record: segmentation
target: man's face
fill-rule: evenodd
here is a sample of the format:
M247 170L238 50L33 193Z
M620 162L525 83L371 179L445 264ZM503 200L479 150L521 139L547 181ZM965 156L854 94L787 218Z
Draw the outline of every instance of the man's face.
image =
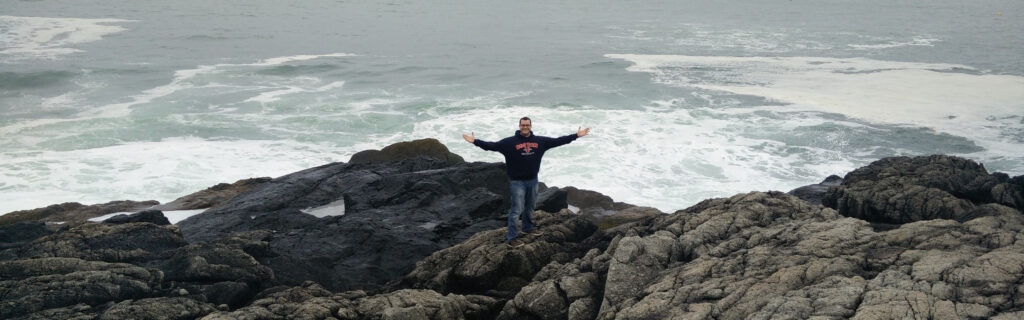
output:
M525 136L529 136L530 132L532 128L532 124L530 120L520 120L519 124L519 128L521 135Z

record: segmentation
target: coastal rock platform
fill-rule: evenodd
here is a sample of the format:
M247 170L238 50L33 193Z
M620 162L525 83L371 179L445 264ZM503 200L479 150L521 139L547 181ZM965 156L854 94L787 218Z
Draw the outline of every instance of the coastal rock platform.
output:
M504 245L507 186L502 163L466 163L435 141L424 140L365 154L356 162L330 164L247 185L248 190L209 205L214 207L174 225L162 223L157 210L108 222L73 222L54 226L33 219L0 226L0 319L111 319L134 318L201 319L913 319L1018 319L1024 316L1024 215L1021 209L1022 178L989 172L971 160L948 156L885 158L845 175L789 194L776 191L754 192L707 200L672 213L616 202L598 193L570 187L544 188L545 206L534 215L543 234L523 236L523 247Z

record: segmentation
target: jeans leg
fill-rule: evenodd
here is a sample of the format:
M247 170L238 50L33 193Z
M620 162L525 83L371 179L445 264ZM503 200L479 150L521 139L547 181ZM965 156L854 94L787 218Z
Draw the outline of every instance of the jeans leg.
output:
M518 236L517 219L523 211L524 207L526 191L527 191L523 182L515 180L510 180L510 198L511 206L508 213L508 229L506 242L510 241Z
M534 179L532 180L524 181L525 188L524 203L524 207L521 214L522 226L522 231L529 231L533 229L535 225L532 219L532 214L534 211L537 194L538 180Z

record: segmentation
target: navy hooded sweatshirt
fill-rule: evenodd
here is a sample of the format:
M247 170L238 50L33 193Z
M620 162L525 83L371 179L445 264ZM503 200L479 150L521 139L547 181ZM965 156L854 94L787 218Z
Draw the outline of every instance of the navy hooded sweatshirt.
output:
M546 150L570 143L578 138L578 134L573 134L555 138L534 135L532 130L529 137L523 137L517 130L514 135L496 142L489 142L477 139L472 143L485 150L500 152L505 158L508 176L512 180L529 180L537 178L542 158Z

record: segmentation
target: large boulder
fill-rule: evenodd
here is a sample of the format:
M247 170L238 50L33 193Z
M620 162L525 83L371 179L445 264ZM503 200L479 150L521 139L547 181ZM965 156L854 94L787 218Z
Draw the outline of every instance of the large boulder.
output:
M950 156L935 155L923 157L895 157L881 159L847 174L840 185L829 189L822 200L824 205L838 210L840 214L873 222L896 224L933 219L950 219L965 221L984 213L978 211L977 205L989 203L1001 204L1019 210L1024 203L1019 186L1004 173L989 174L983 166L971 160Z
M546 188L538 193L536 200L535 210L550 212L558 212L564 209L568 208L567 199L567 194L566 190L556 187L552 187L550 188Z
M577 188L572 186L563 187L567 194L567 204L578 209L580 213L591 213L595 215L606 215L628 208L635 206L627 203L613 201L611 197L595 191Z
M448 148L437 140L432 138L404 142L400 142L387 146L380 150L365 150L357 153L352 156L349 162L354 164L367 163L382 163L408 159L423 156L431 157L442 160L450 164L462 163L465 160L457 154L450 152Z
M158 225L169 225L170 223L168 219L164 216L162 211L158 210L147 210L130 214L121 214L107 219L102 222L112 224L120 224L142 222L146 222Z

